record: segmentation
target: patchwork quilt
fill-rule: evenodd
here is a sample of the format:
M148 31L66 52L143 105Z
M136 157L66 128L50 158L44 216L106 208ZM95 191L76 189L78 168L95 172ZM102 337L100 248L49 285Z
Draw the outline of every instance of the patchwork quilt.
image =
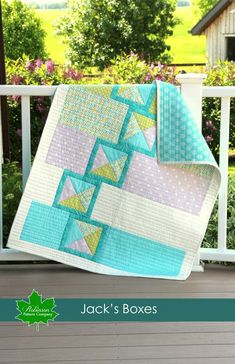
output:
M202 241L218 190L220 182L220 173L212 155L177 88L167 83L158 82L154 84L138 85L60 85L56 92L43 133L34 163L13 224L8 243L8 247L54 260L89 271L106 274L179 279L186 279L190 274L194 259Z

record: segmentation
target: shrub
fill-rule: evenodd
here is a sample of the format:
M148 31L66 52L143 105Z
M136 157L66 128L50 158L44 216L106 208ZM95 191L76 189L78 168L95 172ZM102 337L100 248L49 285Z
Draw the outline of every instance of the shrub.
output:
M108 67L104 72L104 75L102 81L105 83L121 84L136 83L151 83L155 80L159 80L175 84L177 83L176 78L176 67L173 67L166 65L161 64L159 61L157 65L153 64L155 63L148 64L144 61L142 61L138 55L132 51L130 55L126 54L122 54L121 56L117 56L112 62L112 66Z
M24 4L19 0L13 0L9 3L7 0L3 0L2 4L3 22L4 43L6 56L11 59L15 60L19 58L24 54L34 59L39 57L44 58L46 56L44 39L45 41L45 33L42 27L41 21L36 15L34 10L29 8L26 4Z
M139 54L143 59L147 61L159 59L160 60L169 61L169 56L165 53L169 48L165 41L169 35L172 35L172 29L176 23L173 14L176 4L176 0L111 0L71 0L69 3L69 10L66 16L62 18L57 26L57 34L62 35L69 47L69 58L73 64L84 67L89 66L95 66L104 69L115 56L119 55L123 52L130 54L131 50Z

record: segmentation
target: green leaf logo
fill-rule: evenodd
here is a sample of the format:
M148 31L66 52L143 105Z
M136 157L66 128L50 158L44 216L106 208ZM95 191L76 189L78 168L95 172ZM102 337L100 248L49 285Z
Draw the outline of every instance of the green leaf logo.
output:
M59 314L54 311L55 306L56 307L54 298L48 298L42 301L42 296L34 289L28 297L28 302L24 300L16 300L16 305L17 309L20 313L15 318L23 322L28 323L28 326L32 325L36 325L36 330L39 331L39 324L48 324L49 321L53 321Z

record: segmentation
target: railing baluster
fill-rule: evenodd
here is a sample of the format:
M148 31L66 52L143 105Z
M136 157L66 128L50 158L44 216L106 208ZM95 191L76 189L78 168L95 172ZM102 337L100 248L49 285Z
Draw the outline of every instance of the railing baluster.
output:
M30 112L30 96L22 96L21 101L22 123L22 154L23 176L23 189L24 189L30 172L31 166L31 143Z
M219 195L218 221L218 250L223 252L226 248L227 236L227 202L228 180L228 159L229 137L230 110L230 97L221 97L221 113L220 136L220 151L219 164L221 172L221 185Z

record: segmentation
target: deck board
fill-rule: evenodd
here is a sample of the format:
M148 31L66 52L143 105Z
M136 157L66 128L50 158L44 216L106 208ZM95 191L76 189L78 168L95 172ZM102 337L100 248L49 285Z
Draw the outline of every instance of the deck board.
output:
M165 364L222 364L235 364L235 323L196 322L166 323L121 323L64 323L58 322L52 323L48 326L41 326L40 331L36 333L35 328L20 323L0 323L0 363L71 364L79 363L86 364L150 364L154 363ZM226 267L213 265L207 266L204 273L192 273L187 281L177 281L123 277L116 277L94 274L63 265L54 264L26 264L20 265L0 265L0 297L26 297L34 287L45 297L50 296L63 298L70 297L116 297L125 298L140 297L165 298L172 297L177 298L208 297L235 298L235 267L231 266Z

